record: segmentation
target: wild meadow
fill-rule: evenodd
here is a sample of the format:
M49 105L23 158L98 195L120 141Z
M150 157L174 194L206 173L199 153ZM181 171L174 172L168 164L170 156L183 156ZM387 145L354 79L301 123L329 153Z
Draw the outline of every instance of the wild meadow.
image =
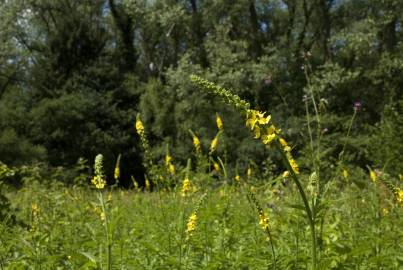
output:
M80 0L0 0L0 270L140 270L144 269L217 270L403 270L403 0Z
M273 124L270 113L250 109L250 104L229 91L193 74L190 79L196 86L217 96L244 115L246 128L271 151L278 151L286 170L278 175L270 175L263 181L256 176L250 165L245 172L236 171L231 177L226 170L226 164L216 151L225 144L220 138L225 131L223 120L216 114L217 133L206 150L202 145L198 136L189 129L194 149L185 167L176 166L167 146L164 160L156 161L152 159L146 129L139 113L134 125L144 150L145 183L141 186L132 176L133 188L121 190L118 186L121 169L119 154L114 171L115 185L108 186L101 153L95 157L93 175L89 176L83 173L88 165L83 161L72 186L52 181L45 185L39 168L22 167L15 170L2 163L1 172L2 181L19 173L24 186L17 190L8 189L2 200L1 248L0 269L294 269L399 269L403 266L402 247L402 217L403 192L395 183L399 181L381 171L368 168L368 172L346 168L340 155L339 166L333 169L338 172L330 179L321 178L320 171L313 168L310 174L302 173L292 154L292 147L283 136L280 129ZM47 176L51 178L63 173L62 169ZM352 122L360 105L355 104Z

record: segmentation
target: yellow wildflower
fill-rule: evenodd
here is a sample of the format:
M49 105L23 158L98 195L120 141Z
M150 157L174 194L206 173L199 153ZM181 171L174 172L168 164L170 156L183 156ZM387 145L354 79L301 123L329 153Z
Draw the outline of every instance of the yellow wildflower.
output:
M190 181L188 177L187 176L183 182L182 189L182 193L181 193L183 197L189 196L188 195L191 189L191 185Z
M145 186L146 190L150 190L151 185L150 182L148 178L146 178L145 182Z
M168 154L166 154L165 157L165 165L167 166L171 163L172 157Z
M133 176L132 178L133 184L136 190L140 189L139 188L139 185L135 179L134 178Z
M269 229L269 219L266 214L262 211L260 211L259 216L260 219L259 224L263 230L265 230Z
M387 208L383 208L382 211L384 215L385 216L389 214L389 210Z
M295 174L299 174L299 168L296 162L293 158L289 158L288 160Z
M40 209L37 203L32 203L31 206L32 214L33 212L36 216L37 213L39 213Z
M291 148L285 140L286 139L280 138L279 141L281 145L282 145L285 152L291 152Z
M106 183L105 179L103 177L99 176L94 176L91 181L94 186L98 189L103 189L105 187Z
M263 135L262 138L263 143L267 145L271 144L271 142L275 139L276 135L274 134L266 134L268 135Z
M106 182L103 170L103 156L102 154L98 154L95 159L94 167L95 175L92 179L91 181L94 186L98 189L102 189L105 187L106 183Z
M266 129L266 133L270 135L273 134L278 133L279 130L275 128L277 127L273 126L275 125L271 125Z
M120 169L117 165L117 167L115 167L114 173L114 177L117 181L120 177Z
M239 175L238 174L235 176L235 180L238 182L240 182L241 179Z
M221 132L223 129L223 123L221 118L217 113L216 120L217 127Z
M287 178L289 175L289 171L284 171L282 175L283 178Z
M371 180L374 182L378 181L377 180L377 176L375 172L375 171L370 168L369 167L369 172Z
M403 203L403 190L402 190L399 188L397 188L396 193L396 198L399 203Z
M120 164L121 154L119 154L117 158L116 165L115 163L114 177L117 183L118 183L120 176Z
M259 126L255 126L253 132L254 130L255 137L253 137L257 139L260 138L261 134L261 128Z
M346 180L348 178L349 174L347 170L345 169L343 169L343 176Z
M281 138L279 140L280 144L284 147L288 146L287 141L286 143L285 139Z
M247 175L248 179L250 178L252 174L252 170L251 167L248 167L247 171Z
M173 176L175 173L175 166L171 163L170 165L169 163L168 170Z
M172 163L172 157L170 155L168 151L167 150L167 154L165 156L165 164L166 168L170 174L174 175L176 171L175 168L175 167Z
M271 118L271 114L266 117L264 116L265 112L260 112L256 110L252 110L250 109L248 110L247 111L247 115L246 126L253 130L255 129L255 124L264 125L268 124Z
M193 135L193 144L195 148L197 153L200 153L201 151L201 144L199 138L195 135Z
M189 217L186 231L187 236L186 239L189 240L189 239L193 234L196 229L197 223L197 216L195 212Z
M216 162L214 162L213 167L214 165L214 170L218 172L220 169L220 167L218 163Z
M263 134L261 134L261 138L263 143L267 145L270 145L276 137L276 133L280 132L279 131L274 125L271 125L267 128L263 129Z
M143 135L144 133L144 126L140 118L138 117L135 124L136 130L139 135Z
M211 142L210 149L210 153L212 153L217 149L218 141L218 134Z

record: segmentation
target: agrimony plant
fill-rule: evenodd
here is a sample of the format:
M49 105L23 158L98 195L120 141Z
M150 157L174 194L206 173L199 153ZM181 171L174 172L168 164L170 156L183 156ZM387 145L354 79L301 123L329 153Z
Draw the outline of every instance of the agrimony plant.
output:
M94 167L95 175L92 179L92 183L98 191L98 198L101 208L100 218L103 222L105 233L106 247L107 265L107 269L110 270L112 269L112 234L110 229L109 222L107 207L102 191L106 184L106 177L104 173L103 164L103 154L98 154L95 159Z
M279 152L286 167L292 179L296 185L301 198L303 202L307 220L310 228L311 236L312 269L316 270L317 262L317 244L316 235L315 220L312 209L308 201L305 190L302 185L299 179L299 169L297 164L291 153L291 148L281 135L281 131L275 126L271 120L271 115L266 115L266 113L251 109L249 103L230 91L204 79L196 75L191 75L190 79L197 87L223 99L225 103L235 108L242 114L246 116L246 125L254 134L256 139L260 139L263 144L273 147Z

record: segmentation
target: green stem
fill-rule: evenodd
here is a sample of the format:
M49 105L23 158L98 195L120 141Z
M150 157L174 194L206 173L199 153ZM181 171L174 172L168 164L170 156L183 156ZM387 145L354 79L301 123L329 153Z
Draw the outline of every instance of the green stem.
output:
M304 65L304 73L306 78L309 91L311 100L314 108L316 120L317 122L317 143L316 158L314 159L315 163L314 163L317 176L317 189L321 194L320 189L320 156L321 134L321 123L320 116L315 97L314 93L312 89L312 85L311 80L308 73L308 68L311 72L312 71L311 67L308 62L308 64ZM314 210L316 206L316 200L314 199L315 204L313 206L313 215L314 219L316 214ZM306 107L307 111L308 115L309 114L308 107ZM310 132L310 136L312 136L311 131L308 132ZM313 145L312 147L312 152L313 150Z
M185 205L184 200L181 199L180 202L182 211L181 228L180 242L179 253L179 270L182 268L182 259L183 255L182 251L182 247L184 239L184 235L185 221ZM189 161L188 159L188 163L189 165Z
M340 154L339 159L340 164L342 163L344 155L345 149L347 144L347 140L350 134L351 129L357 112L357 110L354 110L354 112L350 122L350 125L349 125L347 133L345 142L344 142L342 150Z
M106 211L106 207L102 192L100 190L99 192L99 198L101 205L103 213L104 213L105 223L106 240L107 244L107 269L110 270L112 269L112 245L109 228L108 216Z
M276 270L277 269L276 262L276 257L274 247L272 240L272 238L269 228L266 228L266 232L268 235L271 248L271 250L273 258L273 266L274 268L272 269Z
M315 159L314 152L314 145L313 140L311 127L310 123L311 123L309 111L308 107L308 103L309 102L305 101L305 105L307 121L308 132L310 140L310 144L311 152L312 158L311 156L313 163Z
M302 199L310 228L311 233L312 247L311 245L312 259L312 269L314 270L316 269L317 261L317 251L316 244L317 242L316 237L315 222L313 214L306 195L301 183L293 170L291 165L288 160L286 154L282 148L280 143L276 139L275 144L275 145L277 149L280 153L283 159L283 161L287 168L292 178L298 189L300 195Z

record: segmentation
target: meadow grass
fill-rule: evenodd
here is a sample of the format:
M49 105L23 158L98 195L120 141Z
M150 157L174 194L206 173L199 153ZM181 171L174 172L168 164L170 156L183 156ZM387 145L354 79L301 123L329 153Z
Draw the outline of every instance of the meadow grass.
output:
M265 232L261 228L255 206L246 199L250 184L244 183L240 185L223 185L215 189L199 191L184 199L179 190L166 192L101 191L106 200L111 236L111 269L273 269L273 254ZM1 225L1 269L108 269L108 241L105 237L104 219L98 200L98 191L90 188L73 188L57 185L46 188L42 185L33 183L16 192L9 193L13 206L19 209L17 218L25 225L9 227ZM335 186L329 201L336 206L328 210L325 224L319 224L318 241L321 257L319 267L323 269L399 269L402 265L402 211L391 198L388 191L365 179L367 185L364 190L352 182L342 190ZM307 269L310 261L309 227L302 211L294 206L299 202L297 189L290 184L273 186L255 185L253 189L267 216L276 255L277 269ZM186 238L186 223L204 192L208 193L197 211L197 225L190 238Z

